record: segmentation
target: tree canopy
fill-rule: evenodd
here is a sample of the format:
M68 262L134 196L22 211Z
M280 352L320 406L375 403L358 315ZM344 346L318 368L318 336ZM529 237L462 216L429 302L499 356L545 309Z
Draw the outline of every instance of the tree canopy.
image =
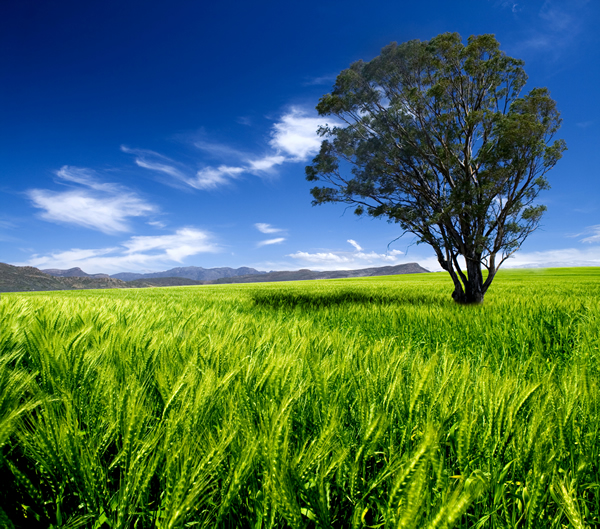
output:
M534 88L524 95L520 95L527 81L523 61L506 56L493 35L471 36L465 46L457 33L444 33L426 42L415 40L401 44L393 43L383 48L380 55L369 62L357 61L338 75L332 92L321 97L317 110L321 116L337 116L336 124L322 127L318 132L323 138L320 151L305 171L308 181L323 181L326 185L312 188L313 204L339 202L353 205L356 214L383 218L399 224L403 231L414 234L418 242L432 247L442 268L450 274L454 283L453 299L462 303L481 303L498 269L538 226L545 207L537 202L538 194L549 187L545 175L557 163L566 147L563 140L553 140L562 120L547 88Z

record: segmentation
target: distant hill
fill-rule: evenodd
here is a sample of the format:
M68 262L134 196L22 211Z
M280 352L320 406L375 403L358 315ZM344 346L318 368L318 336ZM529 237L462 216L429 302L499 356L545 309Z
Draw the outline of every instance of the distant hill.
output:
M209 282L203 281L198 281L186 278L178 277L167 277L163 278L153 278L132 280L125 283L128 288L162 287L167 286L176 286L199 285L206 284Z
M59 290L90 289L119 288L128 288L127 283L108 277L81 277L77 276L71 277L56 277L45 273L34 267L21 267L0 263L0 292L44 291Z
M104 278L108 278L111 276L107 274L88 274L82 270L78 267L77 267L66 270L56 269L45 269L40 271L44 273L56 277L83 277Z
M127 282L142 279L149 279L173 277L185 278L197 281L210 281L223 278L251 275L266 274L249 267L243 267L235 269L227 267L205 269L201 267L191 266L187 267L180 267L161 272L149 273L144 274L136 273L119 273L109 276Z
M296 271L275 271L260 275L244 276L218 279L212 282L217 284L286 281L310 280L323 279L350 278L405 274L424 273L430 272L416 263L408 263L394 266L377 267L354 270L345 270L318 272L307 269L303 269Z

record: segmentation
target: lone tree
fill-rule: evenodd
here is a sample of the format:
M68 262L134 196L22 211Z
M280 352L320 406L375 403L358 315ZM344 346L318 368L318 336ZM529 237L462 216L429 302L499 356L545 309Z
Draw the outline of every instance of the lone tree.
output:
M528 235L535 230L546 207L535 202L539 192L549 187L545 174L558 162L567 146L562 139L551 142L562 121L547 88L535 88L522 97L521 92L527 80L522 61L506 56L493 35L472 36L464 46L458 33L444 33L427 42L415 40L399 45L392 43L381 50L381 55L367 63L358 61L339 74L332 92L321 97L317 110L321 116L336 116L344 123L320 128L318 133L324 138L319 153L306 169L307 180L326 182L326 186L312 188L313 205L332 202L355 205L355 214L386 218L434 249L441 267L449 272L454 284L453 300L460 303L481 303L500 265L519 248ZM488 270L485 279L482 267Z

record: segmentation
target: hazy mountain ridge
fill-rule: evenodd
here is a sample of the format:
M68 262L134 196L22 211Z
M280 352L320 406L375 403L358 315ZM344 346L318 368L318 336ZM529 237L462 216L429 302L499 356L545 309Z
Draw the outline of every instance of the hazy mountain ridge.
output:
M74 267L67 270L55 269L43 269L39 271L49 275L56 277L81 277L104 278L108 278L112 277L108 274L88 274L82 270L78 267Z
M46 291L86 289L135 288L213 284L265 282L313 280L421 273L430 272L416 263L410 263L393 266L377 267L354 270L343 270L319 272L309 270L260 272L252 268L244 267L236 269L226 268L205 269L198 267L185 267L152 274L129 274L133 276L143 275L141 278L124 281L116 277L123 274L116 274L112 277L105 274L87 274L77 267L67 270L49 269L54 275L30 266L21 267L0 263L0 292ZM223 276L215 279L198 280L183 276L163 276L174 271L181 274L194 272L200 274L204 271L231 274L249 269L252 274Z
M303 269L296 271L275 271L256 276L241 276L233 278L223 278L213 281L214 284L239 283L289 281L348 278L368 277L390 275L421 273L431 273L417 263L407 263L394 266L376 267L354 270L342 270L318 272L307 269Z
M109 277L128 282L136 280L174 277L179 278L184 278L196 281L209 281L224 278L251 275L265 274L266 272L259 271L248 267L242 267L235 269L228 267L222 267L206 269L202 267L191 266L187 267L179 267L164 271L144 274L138 273L129 273L127 272L114 274Z
M124 282L126 283L126 288L140 288L153 287L176 286L180 286L201 285L211 283L206 281L199 281L181 277L165 277L163 278L158 278L138 279Z
M184 278L173 277L144 279L127 282L111 277L107 274L87 274L79 268L75 268L67 270L50 269L53 274L29 266L21 267L0 263L0 292L48 291L63 290L96 289L127 288L139 288L173 286L198 285L207 283Z
M45 273L34 267L21 267L0 263L0 292L44 291L61 290L90 289L121 288L127 288L127 283L107 276L103 277L76 276L66 277L58 277Z

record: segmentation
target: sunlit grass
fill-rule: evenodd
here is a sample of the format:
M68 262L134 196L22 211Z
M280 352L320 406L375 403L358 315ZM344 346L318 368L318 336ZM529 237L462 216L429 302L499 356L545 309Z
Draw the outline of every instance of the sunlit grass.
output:
M480 307L464 307L450 301L451 283L445 274L433 274L288 283L16 294L2 295L0 302L0 525L20 527L498 527L582 527L600 525L600 387L600 268L502 271Z

